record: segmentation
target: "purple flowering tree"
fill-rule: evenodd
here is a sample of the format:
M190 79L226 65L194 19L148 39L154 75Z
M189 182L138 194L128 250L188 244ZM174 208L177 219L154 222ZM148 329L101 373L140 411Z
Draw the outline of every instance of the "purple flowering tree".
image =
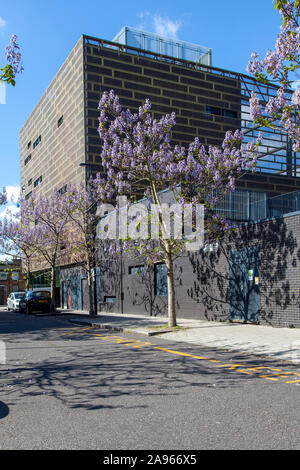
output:
M66 196L68 201L66 206L66 210L69 222L69 235L66 239L67 253L74 263L83 267L87 273L88 285L89 309L89 314L92 318L97 315L96 296L96 284L95 280L96 272L97 255L99 246L99 241L96 237L96 228L100 217L97 212L97 207L99 203L103 202L111 193L109 186L99 175L95 180L91 178L87 185L81 184L77 186L67 186Z
M163 116L160 120L153 119L149 100L134 114L129 110L123 110L118 97L112 92L103 94L99 104L99 134L102 141L102 163L111 192L116 196L126 196L131 204L142 197L148 199L149 203L154 203L159 210L159 227L157 240L129 240L139 254L151 262L160 261L165 263L167 270L168 294L168 315L170 328L176 326L176 299L174 283L174 259L185 251L183 240L167 235L161 215L163 211L162 190L168 189L173 192L175 199L183 208L198 203L204 205L207 212L205 219L205 232L216 236L216 228L224 227L223 221L208 215L220 196L235 189L235 179L245 171L254 170L256 162L256 148L260 142L243 145L243 134L239 131L227 133L221 148L213 147L205 148L197 138L186 148L171 144L170 133L176 122L175 113ZM128 235L120 238L126 241L128 248Z
M16 82L16 75L23 72L24 69L22 63L22 58L18 42L18 38L16 35L12 35L9 45L6 48L6 59L7 63L0 71L0 82L5 82L14 86Z
M48 197L39 195L21 203L20 219L22 226L22 240L24 244L35 251L37 261L34 267L35 270L46 269L50 269L51 273L51 295L53 304L52 306L55 311L55 299L56 273L57 266L69 259L69 254L66 248L68 238L70 235L70 223L68 215L69 200L66 194L62 194L58 192L55 192Z
M26 281L26 287L28 290L31 271L32 266L37 262L37 253L33 242L35 235L31 230L18 219L10 217L6 217L0 221L0 252L5 255L16 258L21 259L22 267Z
M247 71L259 81L266 84L272 83L278 86L277 94L269 99L267 103L261 102L255 92L252 92L250 103L250 111L252 119L258 124L275 129L279 128L284 129L289 137L293 142L293 151L300 151L300 88L298 87L291 96L291 90L293 83L299 77L298 73L300 65L300 27L299 23L300 7L299 0L275 0L275 7L281 16L282 24L273 50L267 51L265 58L259 60L257 53L253 52L247 68Z

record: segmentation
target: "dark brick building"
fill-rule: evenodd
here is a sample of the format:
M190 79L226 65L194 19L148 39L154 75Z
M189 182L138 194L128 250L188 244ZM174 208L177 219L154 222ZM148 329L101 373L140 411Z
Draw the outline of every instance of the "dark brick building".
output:
M294 212L281 217L241 225L232 234L195 252L189 252L175 261L175 280L178 317L220 321L244 321L277 326L289 326L300 327L300 212ZM138 261L123 256L123 260L102 260L99 272L99 310L119 313L139 313L153 315L167 315L167 286L165 265L159 263L147 268L143 259ZM62 276L66 279L70 271L62 272Z
M280 218L275 222L262 222L253 225L250 221L268 219L267 200L272 197L295 191L300 188L299 156L292 151L290 142L284 133L258 128L252 125L249 113L249 99L253 89L263 103L276 94L276 87L259 84L248 75L212 67L200 61L193 61L84 35L80 39L54 78L20 132L21 185L27 198L34 192L48 194L54 189L62 189L66 183L86 181L90 173L101 172L100 156L101 144L98 134L98 105L101 94L112 89L118 94L123 107L136 111L146 98L150 99L154 116L158 118L167 113L175 112L177 123L172 133L172 142L186 146L197 136L205 146L220 145L227 130L243 129L247 141L254 138L263 130L263 139L256 173L246 175L238 181L237 191L222 202L218 210L230 218L249 223L235 243L237 247L228 248L222 253L221 249L189 255L177 262L177 292L179 316L186 316L217 319L239 318L237 311L241 302L237 288L233 286L229 276L234 274L234 262L244 265L256 287L251 295L249 319L276 324L299 324L295 302L298 295L297 258L294 252L289 267L283 268L287 258L280 240L268 237L272 227L278 227L297 239L297 215ZM164 282L164 266L155 266L152 273L141 269L130 260L122 260L122 271L120 262L107 260L102 257L99 262L97 278L100 308L124 312L146 311L150 314L164 313L166 301ZM86 302L86 274L78 268L61 267L61 289L62 305L84 309ZM272 279L266 269L265 253L270 253L270 259L280 257L283 251L285 258L277 262L278 270ZM259 268L260 274L255 273L242 259L247 253L241 251L248 246L256 246L247 255ZM255 231L268 226L262 239ZM208 260L215 264L215 271L208 272ZM259 318L254 311L259 298L260 309ZM289 280L285 292L290 294L284 297L279 294ZM85 173L80 167L79 163L85 163ZM276 306L269 306L272 298Z

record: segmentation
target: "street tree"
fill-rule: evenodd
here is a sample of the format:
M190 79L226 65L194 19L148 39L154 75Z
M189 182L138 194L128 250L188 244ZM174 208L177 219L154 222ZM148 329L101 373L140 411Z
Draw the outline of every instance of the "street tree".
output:
M69 224L69 230L68 235L65 240L68 254L74 263L83 267L87 273L89 306L89 314L92 318L97 315L96 275L96 267L98 255L99 241L96 236L96 232L97 224L100 220L100 216L97 210L98 204L105 202L106 198L110 196L110 185L102 179L100 175L96 179L90 178L87 184L80 184L76 186L68 185L65 194L67 201L66 208Z
M23 275L26 281L26 289L29 289L29 285L32 268L37 261L36 250L33 241L33 236L34 234L29 231L28 226L23 225L21 221L15 218L7 217L0 221L0 253L9 257L20 259L21 261L23 271Z
M66 247L66 240L68 239L70 226L68 206L69 202L68 198L65 194L55 191L48 197L40 195L36 197L32 196L28 201L22 201L21 205L20 218L22 226L22 240L24 244L34 250L38 259L34 270L46 269L50 269L51 273L51 294L54 311L56 307L55 300L56 274L56 267L70 257Z
M182 238L171 235L163 219L163 205L162 190L168 189L173 192L175 200L185 208L201 204L206 209L205 224L206 233L215 232L217 226L225 228L223 221L208 215L219 197L235 189L235 179L245 171L254 170L256 162L256 153L259 141L243 145L243 135L241 131L227 132L221 148L214 147L204 148L197 137L187 148L171 144L170 133L176 123L175 112L158 120L152 117L150 100L146 100L136 113L122 109L118 97L113 90L109 93L104 92L99 103L99 134L102 141L101 160L110 188L120 200L125 195L130 204L143 197L158 208L159 228L156 232L157 240L145 240L141 238L128 240L128 233L118 238L132 242L139 254L151 262L160 260L165 263L167 270L168 296L168 318L170 327L176 326L176 299L174 283L174 259L182 253L186 246Z

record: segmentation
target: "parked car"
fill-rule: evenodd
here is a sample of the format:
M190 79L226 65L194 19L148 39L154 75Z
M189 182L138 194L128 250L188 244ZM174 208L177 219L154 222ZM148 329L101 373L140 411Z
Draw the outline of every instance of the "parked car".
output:
M34 311L38 311L49 312L51 311L51 307L52 301L50 292L45 290L36 290L34 291L30 290L32 291L27 291L25 296L24 299L26 306L26 311L29 315L30 314Z
M26 305L24 301L25 292L14 292L9 295L7 299L7 310L10 311L10 310L15 311L22 311L26 309Z

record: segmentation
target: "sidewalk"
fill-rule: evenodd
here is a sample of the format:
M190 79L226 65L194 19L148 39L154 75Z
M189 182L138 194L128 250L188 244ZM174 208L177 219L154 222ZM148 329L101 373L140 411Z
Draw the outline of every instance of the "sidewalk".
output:
M178 319L177 324L181 328L171 331L167 328L167 317L152 317L141 315L109 313L99 313L96 318L90 318L87 312L68 310L61 310L61 314L68 314L70 322L78 324L88 324L95 327L110 329L116 331L136 333L150 336L159 334L159 337L171 341L191 343L195 345L204 346L242 352L284 360L300 364L300 328L275 328L270 326L221 322L206 321L186 319Z

